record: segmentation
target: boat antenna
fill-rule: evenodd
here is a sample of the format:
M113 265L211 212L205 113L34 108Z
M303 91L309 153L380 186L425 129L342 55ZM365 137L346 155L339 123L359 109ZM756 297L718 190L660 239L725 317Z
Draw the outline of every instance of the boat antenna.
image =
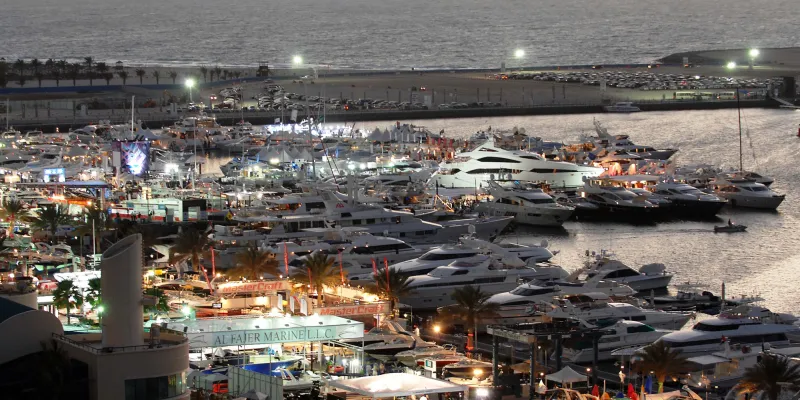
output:
M739 167L740 172L744 172L743 164L742 141L742 132L740 98L741 92L741 88L737 87L736 99L737 101L738 128L739 132Z

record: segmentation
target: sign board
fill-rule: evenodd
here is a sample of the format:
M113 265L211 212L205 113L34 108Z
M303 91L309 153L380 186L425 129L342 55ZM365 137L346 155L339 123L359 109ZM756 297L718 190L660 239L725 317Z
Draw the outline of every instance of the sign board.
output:
M387 314L391 312L389 303L377 303L373 304L346 305L316 308L315 311L322 315L331 315L343 317L362 315L366 315Z
M50 169L44 169L43 171L43 175L61 175L65 174L65 168L52 168Z
M215 309L221 309L222 307L222 303L216 302L214 303L212 303L212 308Z
M284 328L274 329L260 329L212 332L187 334L192 348L266 344L300 342L325 341L363 337L363 324L356 324L352 325L321 326Z
M216 291L220 294L245 293L260 292L268 292L285 291L290 290L291 286L289 282L284 280L278 281L265 281L243 282L230 282L219 284Z

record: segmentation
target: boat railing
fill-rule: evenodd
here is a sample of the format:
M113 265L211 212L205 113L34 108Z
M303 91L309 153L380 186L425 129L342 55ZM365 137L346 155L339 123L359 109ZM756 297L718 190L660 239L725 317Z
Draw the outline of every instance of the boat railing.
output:
M162 348L185 343L188 341L186 335L182 332L166 328L162 328L160 333L174 335L180 338L179 340L170 339L166 340L162 335L158 341L151 341L149 344L129 346L101 347L95 345L99 342L95 340L89 341L80 341L72 339L64 335L53 333L52 337L56 340L81 348L95 354L129 352L138 352Z

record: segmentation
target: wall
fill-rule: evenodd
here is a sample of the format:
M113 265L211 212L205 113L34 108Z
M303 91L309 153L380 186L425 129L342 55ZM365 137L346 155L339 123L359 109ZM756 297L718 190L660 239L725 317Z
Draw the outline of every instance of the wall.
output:
M283 384L282 379L232 366L228 370L228 384L229 393L234 396L244 393L250 390L254 390L268 395L267 399L283 399Z
M33 309L38 309L38 292L35 290L32 291L27 293L4 293L0 294L0 297L5 298Z
M51 338L53 333L59 334L63 334L63 327L59 320L53 315L43 311L33 310L13 316L0 323L0 342L3 346L0 352L0 364L10 361L25 355L38 352L42 350L42 342L48 342Z
M90 391L92 400L117 399L125 400L125 380L132 379L166 376L186 371L189 367L188 352L189 348L188 343L183 336L161 333L162 343L170 343L161 348L150 349L140 346L135 351L118 349L111 353L99 352L95 348L89 349L66 342L64 347L71 357L86 363L89 367ZM84 338L87 343L99 344L101 334L88 334L86 335L70 335L69 339L81 342ZM183 398L188 398L189 394L188 390Z

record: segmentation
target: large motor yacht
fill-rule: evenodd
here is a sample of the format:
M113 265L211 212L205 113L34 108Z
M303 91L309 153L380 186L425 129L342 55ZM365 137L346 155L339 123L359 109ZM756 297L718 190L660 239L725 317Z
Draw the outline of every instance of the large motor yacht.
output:
M452 297L453 290L468 285L479 287L483 292L491 294L508 291L516 287L522 282L537 279L560 279L568 274L559 266L543 265L535 267L527 267L522 261L512 264L507 264L492 256L482 255L476 255L473 259L455 261L446 266L438 267L426 275L416 276L409 280L408 286L412 289L411 294L401 299L404 304L408 304L416 309L433 309L454 304Z
M522 284L510 291L493 295L488 301L503 306L517 306L530 305L550 301L556 296L590 293L600 293L608 296L621 297L634 296L637 292L626 285L609 281L605 281L578 283L565 281L534 281Z
M660 338L672 332L671 330L657 329L643 323L629 320L621 320L603 330L603 336L599 339L597 360L601 361L613 359L612 352L622 347L635 346L642 346L651 344ZM589 363L593 361L594 354L591 340L582 340L566 343L562 353L564 358L573 363Z
M714 218L724 205L727 203L725 199L715 195L703 192L696 188L687 184L670 181L666 182L661 182L650 188L653 193L653 197L667 199L671 204L671 213L679 216L699 218Z
M576 207L576 218L595 218L643 222L651 221L664 215L665 208L648 201L647 197L638 195L621 186L612 185L607 179L587 180L579 193L582 201L589 203L594 207Z
M462 236L456 244L447 244L432 248L417 258L394 264L392 268L397 268L400 273L406 275L423 275L440 266L444 266L458 259L469 259L484 253L491 253L499 256L522 260L527 263L536 263L550 260L555 255L547 247L548 243L544 241L538 246L528 246L509 243L492 243L470 236Z
M734 207L739 207L760 209L773 210L777 208L785 199L785 195L779 195L763 184L759 183L752 179L731 176L727 177L719 177L711 182L715 194L726 199Z
M653 327L669 329L679 329L689 321L691 314L687 313L668 312L643 309L627 303L619 303L609 302L608 296L597 293L565 296L557 301L554 309L546 314L553 318L579 319L595 325L604 326L610 325L619 320L630 320L640 322Z
M473 188L477 186L484 186L496 176L499 180L541 182L545 182L555 187L573 188L581 186L584 178L598 177L604 170L600 168L558 161L547 160L538 154L524 151L508 151L495 146L494 141L490 139L471 151L458 154L456 158L442 163L438 171L431 178L432 183L444 188Z
M666 272L666 267L662 264L655 263L644 265L637 271L618 260L612 259L613 255L605 250L600 253L594 255L594 261L590 262L582 269L572 273L571 278L575 279L579 277L582 272L585 272L585 281L589 282L606 281L611 281L627 285L633 289L639 291L647 291L666 288L674 275Z
M716 316L696 323L691 330L675 332L664 336L660 340L677 350L692 355L707 354L722 350L725 342L753 346L760 346L767 343L773 346L784 346L789 344L790 340L797 340L800 335L800 327L794 325L798 318L785 314L775 314L764 308L755 306L740 306Z
M504 188L494 181L488 181L488 189L494 199L490 201L479 203L475 210L493 216L513 216L515 222L519 224L539 226L560 226L574 213L574 207L558 204L552 197L539 188L523 188L518 186L513 188Z

